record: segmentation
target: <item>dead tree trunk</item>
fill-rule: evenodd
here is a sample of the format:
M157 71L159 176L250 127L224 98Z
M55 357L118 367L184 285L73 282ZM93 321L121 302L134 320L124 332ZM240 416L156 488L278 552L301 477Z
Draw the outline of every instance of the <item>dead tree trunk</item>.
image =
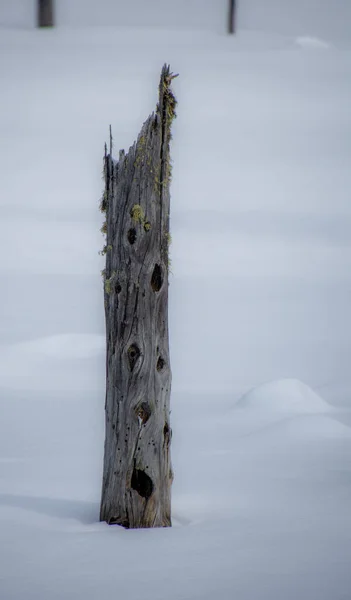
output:
M53 0L38 0L38 10L37 8L38 16L38 27L52 27L54 24L54 17Z
M107 214L103 229L106 233L106 266L104 274L104 291L107 345L105 423L106 431L100 520L130 528L171 526L171 485L173 477L170 459L170 400L171 378L168 331L168 301L170 182L171 175L170 154L171 123L175 115L176 100L171 90L171 81L174 77L166 65L162 69L159 90L159 101L156 111L145 122L137 140L127 153L120 151L118 162L114 161L110 152L105 151L105 190L101 204L101 210Z
M236 0L229 0L228 22L228 33L230 34L234 34L236 30Z

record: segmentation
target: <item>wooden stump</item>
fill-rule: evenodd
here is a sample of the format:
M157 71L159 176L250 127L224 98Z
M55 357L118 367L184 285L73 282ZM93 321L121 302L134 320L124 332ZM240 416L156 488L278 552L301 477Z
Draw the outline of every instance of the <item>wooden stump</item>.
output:
M54 15L53 0L38 0L38 27L52 27L54 24Z
M172 74L166 64L162 70L159 88L159 100L156 111L145 122L137 140L127 153L120 151L118 163L114 159L105 147L105 190L101 203L101 210L107 214L103 229L106 233L104 284L107 352L106 361L106 399L105 408L106 430L102 494L100 520L130 528L171 526L171 486L173 477L170 458L170 401L171 377L168 330L168 302L170 187L171 172L170 155L171 123L175 115L176 101L171 89Z

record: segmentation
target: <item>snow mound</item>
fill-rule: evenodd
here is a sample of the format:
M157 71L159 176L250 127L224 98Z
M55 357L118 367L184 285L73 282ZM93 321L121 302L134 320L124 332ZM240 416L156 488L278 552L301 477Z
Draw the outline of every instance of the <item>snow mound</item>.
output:
M282 451L292 447L298 449L302 443L308 444L321 440L351 438L351 428L339 420L338 411L327 403L307 385L296 379L283 379L266 383L253 389L247 393L237 402L229 420L228 425L234 442L247 439L249 446L248 453L257 452L257 448L253 442L253 435L262 452L275 453L278 447Z
M306 414L326 412L332 408L317 394L308 386L299 380L293 379L283 379L267 383L259 386L246 393L238 402L236 406L242 408L246 407L252 409L260 411L287 414Z
M302 36L295 39L295 44L296 44L301 47L305 48L316 49L326 49L330 48L330 44L327 42L321 39L313 37L306 36Z
M351 438L351 429L344 424L326 415L318 415L314 414L306 416L299 415L294 418L287 419L281 423L273 425L270 431L266 430L267 435L273 436L273 440L279 439L279 437L283 440L291 439L303 441L316 441L322 439L328 439ZM275 434L272 433L275 428Z

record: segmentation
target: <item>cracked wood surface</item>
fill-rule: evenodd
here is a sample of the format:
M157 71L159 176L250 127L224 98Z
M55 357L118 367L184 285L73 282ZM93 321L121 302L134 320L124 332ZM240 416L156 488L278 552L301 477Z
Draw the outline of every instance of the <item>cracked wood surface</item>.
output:
M120 151L118 163L112 157L112 141L104 163L105 189L100 209L106 213L106 224L103 228L106 233L104 284L106 331L106 385L105 424L106 430L100 520L130 528L171 526L171 486L173 477L170 456L170 402L171 380L168 327L168 299L170 184L170 150L171 124L175 114L176 102L171 89L171 81L174 77L166 64L162 69L159 90L159 100L156 111L145 122L136 142L127 153Z

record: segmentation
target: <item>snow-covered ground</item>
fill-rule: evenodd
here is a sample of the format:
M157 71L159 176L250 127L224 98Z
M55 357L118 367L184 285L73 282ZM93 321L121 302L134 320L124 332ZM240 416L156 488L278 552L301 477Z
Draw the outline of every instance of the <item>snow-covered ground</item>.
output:
M329 21L323 0L313 29L311 7L295 21L286 28L271 0L272 29L258 2L255 29L241 29L235 38L209 31L138 27L59 28L51 31L0 28L0 275L2 284L0 326L0 600L46 600L107 598L168 600L349 600L351 596L351 373L351 203L351 38L344 34L347 8ZM116 150L129 147L156 102L159 71L166 60L180 76L173 84L179 103L173 143L172 222L172 272L170 291L170 321L173 376L172 410L174 479L172 530L128 531L98 523L104 431L104 321L101 276L100 196L103 145L111 122Z

